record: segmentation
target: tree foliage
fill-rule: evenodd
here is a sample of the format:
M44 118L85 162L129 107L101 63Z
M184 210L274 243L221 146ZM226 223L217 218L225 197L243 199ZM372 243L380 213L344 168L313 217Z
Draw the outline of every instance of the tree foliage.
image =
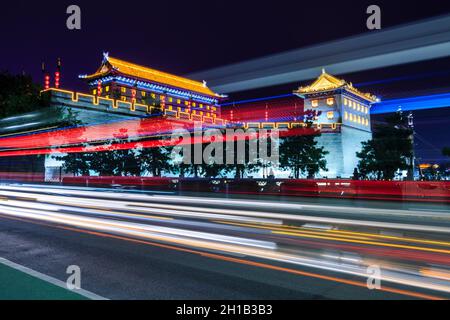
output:
M68 154L52 156L53 158L59 161L63 162L62 168L63 168L65 172L72 172L75 176L84 175L89 175L90 165L90 161L93 155L89 153L66 153ZM59 128L76 127L82 128L80 129L78 137L81 136L84 131L82 122L79 118L79 112L75 111L70 108L56 108L55 112L58 114L57 118L61 119L57 124ZM69 137L73 137L73 133L70 133L71 135L65 130L55 131L56 137L66 141ZM83 146L88 146L88 144L84 143Z
M216 177L220 176L225 173L225 165L214 161L215 153L221 150L214 150L212 157L205 159L203 157L205 149L211 144L207 142L201 144L202 162L197 164L193 156L197 147L193 144L185 146L184 148L190 148L191 159L187 162L183 160L181 163L177 163L173 169L173 172L180 174L180 176L184 177L188 175L191 175L196 178L201 177ZM222 156L225 160L225 155L222 149ZM190 137L193 139L193 136ZM183 157L185 156L183 153Z
M13 75L5 71L0 72L0 118L2 118L34 111L43 107L46 103L45 99L40 96L41 87L33 82L31 76L25 74Z
M442 153L445 157L446 156L450 157L450 147L444 147L442 151Z
M240 133L244 135L240 140L237 138L227 144L224 149L228 158L230 155L234 155L232 159L226 159L227 163L223 168L225 173L233 175L235 179L242 179L250 174L258 171L261 167L261 163L258 158L258 152L257 145L258 141L256 138L256 133L249 130Z
M362 148L361 152L357 152L357 157L361 159L358 164L358 169L362 178L376 177L376 179L390 180L394 178L398 170L405 170L410 169L409 159L413 156L413 149L411 137L412 131L407 124L407 118L400 113L396 113L387 117L384 123L376 125L374 129L373 139L362 143Z
M142 149L138 152L138 156L140 160L141 166L141 170L150 173L155 177L161 177L164 172L171 172L174 170L173 166L170 162L170 158L171 148L165 147L155 147L153 148L148 148Z
M297 179L306 174L308 178L313 178L321 170L327 170L325 155L329 154L323 147L319 147L317 139L321 135L320 132L312 133L312 122L307 120L305 130L299 130L298 134L286 137L281 140L280 149L280 164L281 168L291 170L293 178Z

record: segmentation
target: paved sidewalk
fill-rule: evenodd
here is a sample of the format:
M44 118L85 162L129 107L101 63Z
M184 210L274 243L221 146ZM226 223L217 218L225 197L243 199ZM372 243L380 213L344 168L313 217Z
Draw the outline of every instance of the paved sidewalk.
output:
M32 270L16 264L4 259L0 258L0 300L89 300L90 298L95 299L96 297L91 297L82 290L80 293L68 290L62 281L49 277Z

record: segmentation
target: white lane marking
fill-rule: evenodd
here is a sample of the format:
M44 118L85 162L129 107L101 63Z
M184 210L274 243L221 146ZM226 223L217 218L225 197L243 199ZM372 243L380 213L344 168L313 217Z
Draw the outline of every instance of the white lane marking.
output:
M66 283L60 280L50 276L46 275L34 270L1 257L0 258L0 263L4 265L12 268L19 271L54 285L60 287L69 291L80 295L92 300L110 300L106 298L91 292L84 289L79 289L71 291L67 287Z

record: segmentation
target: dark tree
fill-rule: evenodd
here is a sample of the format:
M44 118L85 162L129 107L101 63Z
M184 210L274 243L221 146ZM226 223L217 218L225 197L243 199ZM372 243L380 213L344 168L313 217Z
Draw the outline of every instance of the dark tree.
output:
M115 134L113 139L110 139L107 143L103 145L103 150L93 153L90 160L90 164L89 168L102 176L137 176L141 174L141 163L139 159L139 151L135 149L124 149L121 147L124 143L131 142L127 133L127 129L124 128L119 130L119 132Z
M446 156L450 157L450 147L444 147L442 151L442 153L445 157Z
M360 174L357 168L354 168L354 170L352 178L354 180L359 180L360 178Z
M86 153L69 153L63 156L56 156L55 158L60 161L64 162L62 166L65 172L71 173L75 176L89 176L90 162L92 154Z
M113 161L113 165L115 168L115 174L119 176L140 176L142 172L142 163L139 155L140 151L137 149L127 149L125 150L121 149L119 150L115 150L111 151L113 154L114 159Z
M117 171L116 169L117 159L114 151L105 151L101 152L97 152L93 153L89 168L97 173L101 176L110 176L115 175Z
M302 129L297 129L297 134L290 136L281 139L280 150L280 166L284 169L290 169L295 179L298 179L302 174L306 174L308 178L313 178L321 170L327 170L325 156L329 152L324 150L324 147L318 147L318 143L316 138L320 137L320 132L313 129L311 120L306 122L306 127Z
M373 139L362 143L362 148L361 152L357 152L357 156L360 160L358 166L359 171L362 177L366 178L370 176L374 176L379 180L390 180L394 178L398 170L406 170L411 169L410 159L413 157L413 149L411 137L413 133L407 124L407 118L403 117L401 113L396 113L385 118L385 123L376 125L374 129Z
M89 175L90 161L92 158L92 154L88 153L68 153L63 156L53 156L53 158L63 162L62 167L66 173L71 173L76 176L82 175L85 176ZM81 136L84 131L83 123L79 118L79 112L74 111L70 108L57 108L55 111L59 120L57 124L58 128L65 128L70 127L79 129L79 133L78 137ZM68 134L67 131L62 131L57 136L61 141L61 145L68 143L68 138L73 137L73 133ZM88 143L82 143L81 146L87 147Z
M141 163L141 168L142 172L146 171L152 174L153 177L161 177L164 172L169 172L173 171L173 167L170 162L170 156L171 150L170 148L161 146L162 147L157 147L141 149L138 153Z
M218 177L223 173L225 168L224 164L215 162L214 159L216 156L215 152L219 152L215 147L212 153L210 159L204 159L204 152L207 147L211 145L212 142L202 141L201 149L197 151L198 145L193 143L194 137L192 132L190 138L191 143L183 146L183 159L178 159L172 169L174 173L178 173L182 178L188 175L192 175L196 178L203 177ZM199 152L201 157L201 163L195 163L195 152ZM185 159L186 155L184 153L185 149L190 149L191 159ZM222 155L217 155L224 159L223 148L222 151Z
M33 82L31 77L25 74L13 75L6 71L0 71L0 118L8 117L34 111L49 105L45 96L40 96L41 87L34 83ZM45 156L41 155L34 155L30 156L13 158L7 158L13 161L16 159L25 165L13 165L12 170L25 170L33 172L42 172L44 159Z
M111 165L114 169L113 174L120 176L139 176L141 173L141 161L139 155L139 150L135 149L125 149L121 147L122 144L132 142L128 134L128 129L122 127L119 131L110 142L111 151L108 152L111 153L110 160L111 158Z
M13 75L4 71L0 73L0 118L8 117L13 115L26 113L37 110L48 104L45 97L41 97L40 92L41 88L37 84L33 83L31 76L23 74L19 75Z
M238 141L236 138L232 143L226 143L228 144L224 147L227 157L231 154L233 154L232 164L228 164L229 159L225 159L227 164L224 167L225 172L233 174L235 179L241 179L253 172L257 172L261 168L261 163L258 158L258 149L253 145L258 143L257 137L251 137L252 133L247 130L244 134L246 135L245 140ZM239 144L243 144L243 155L238 154ZM233 148L233 150L229 149Z

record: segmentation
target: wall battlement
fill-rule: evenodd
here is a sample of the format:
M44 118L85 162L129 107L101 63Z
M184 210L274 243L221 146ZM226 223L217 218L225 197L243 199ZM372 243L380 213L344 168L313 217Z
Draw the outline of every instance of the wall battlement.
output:
M159 113L170 118L175 118L181 120L202 122L206 125L213 125L223 127L243 127L247 129L291 129L301 127L305 125L303 122L231 122L224 119L199 115L175 110L171 110L166 106L156 107L148 105L112 99L83 93L60 89L51 88L42 92L44 94L48 94L50 98L50 102L52 106L59 106L104 112L131 117L146 117L152 114ZM315 123L315 128L328 133L339 133L342 124L338 123Z

